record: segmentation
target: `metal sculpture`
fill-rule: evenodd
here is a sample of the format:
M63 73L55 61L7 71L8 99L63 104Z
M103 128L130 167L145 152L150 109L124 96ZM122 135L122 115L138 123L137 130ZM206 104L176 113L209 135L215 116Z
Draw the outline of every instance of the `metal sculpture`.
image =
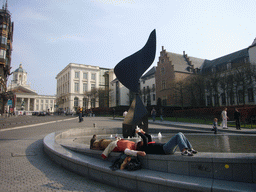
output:
M135 132L135 129L137 125L141 126L146 132L148 128L147 110L145 107L139 96L139 80L145 71L150 67L153 62L155 58L156 48L156 33L154 29L150 35L147 42L143 48L137 52L127 57L118 63L114 68L114 72L118 80L126 87L132 92L136 94L135 98L132 103L123 123L123 135L125 138L129 136L134 136Z

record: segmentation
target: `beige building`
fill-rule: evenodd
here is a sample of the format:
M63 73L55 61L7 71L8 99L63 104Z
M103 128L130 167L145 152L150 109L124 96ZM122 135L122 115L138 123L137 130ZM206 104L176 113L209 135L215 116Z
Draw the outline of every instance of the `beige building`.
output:
M89 109L99 107L100 102L98 94L94 94L93 90L97 90L100 88L107 89L109 85L109 77L108 73L110 69L102 68L98 66L85 65L83 64L69 63L62 71L58 73L56 77L57 83L57 105L59 110L65 110L67 113L77 111L78 107L82 107L85 109ZM105 101L106 105L108 106L109 101Z

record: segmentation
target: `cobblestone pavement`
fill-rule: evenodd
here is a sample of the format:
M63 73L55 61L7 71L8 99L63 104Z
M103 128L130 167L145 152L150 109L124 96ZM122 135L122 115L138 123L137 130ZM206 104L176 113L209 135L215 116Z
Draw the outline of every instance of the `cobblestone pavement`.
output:
M52 161L49 158L43 151L43 144L42 139L48 134L52 132L73 128L89 126L96 122L98 126L121 126L121 121L113 121L108 118L86 118L82 123L78 123L78 119L66 118L59 119L59 117L55 117L55 120L59 120L52 123L28 127L26 126L14 126L0 129L0 192L41 192L56 191L60 192L75 191L111 192L124 191L119 189L94 181L71 172L63 168ZM20 121L26 119L26 118L19 117ZM43 121L54 120L53 116L52 119L46 119ZM31 120L38 117L30 116Z

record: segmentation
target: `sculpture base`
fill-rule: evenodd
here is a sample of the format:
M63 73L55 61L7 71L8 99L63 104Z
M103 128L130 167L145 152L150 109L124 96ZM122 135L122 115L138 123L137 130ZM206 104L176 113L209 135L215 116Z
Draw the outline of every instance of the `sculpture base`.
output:
M136 126L137 126L142 129L146 132L148 132L148 118L146 115L142 120L142 122L138 124L127 124L123 123L122 125L123 125L122 129L123 127L122 133L123 131L123 136L124 138L133 137L135 136L135 132Z

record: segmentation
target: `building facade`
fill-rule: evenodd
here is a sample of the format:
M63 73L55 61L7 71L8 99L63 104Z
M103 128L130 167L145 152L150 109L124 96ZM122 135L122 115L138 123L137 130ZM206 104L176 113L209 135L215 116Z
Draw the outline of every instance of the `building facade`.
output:
M256 75L255 77L256 69L256 38L251 45L246 48L210 61L208 59L202 67L202 75L207 76L205 79L207 85L205 90L205 94L206 106L221 106L244 105L255 105L256 103L255 95L256 83Z
M10 13L7 9L7 1L6 4L0 10L0 58L0 114L3 114L6 110L5 106L7 102L8 99L13 99L14 95L11 92L7 92L7 84L8 78L10 74L11 64L12 45L13 37L13 28L14 24L11 20L11 15Z
M155 75L156 71L156 67L154 66L147 72L146 73L146 74L141 77L140 82L140 89L141 93L142 101L145 106L155 106L157 104L156 93Z
M152 67L149 71L144 74L139 81L140 85L140 93L142 100L143 104L146 106L156 105L156 98L155 79L155 75L156 67ZM110 82L110 107L125 106L125 107L130 106L131 102L133 101L134 97L133 93L130 92L128 88L126 88L116 77L114 80Z
M17 115L24 115L22 114L31 115L33 111L34 112L44 111L45 112L49 112L53 113L55 110L56 101L56 97L55 96L43 95L38 95L35 91L30 88L30 85L27 81L27 72L23 69L22 64L20 64L18 69L16 69L13 73L13 78L10 82L8 87L8 91L12 92L14 94L14 98L12 101L12 105L8 107L7 108L8 112L13 112Z
M82 107L85 109L89 109L101 106L100 105L98 89L104 90L109 89L109 77L108 73L109 69L103 68L98 67L100 66L94 66L81 64L69 63L61 72L57 74L56 78L57 82L57 105L60 110L64 110L67 112L72 112L77 111L78 107ZM104 104L108 105L109 101L103 101Z
M160 53L159 60L157 64L155 77L156 81L156 99L160 98L163 106L183 107L190 106L191 102L191 99L185 90L186 83L189 82L191 77L199 72L201 67L205 60L203 59L192 57L188 57L185 51L181 54L174 53L166 51L162 45L162 50Z

